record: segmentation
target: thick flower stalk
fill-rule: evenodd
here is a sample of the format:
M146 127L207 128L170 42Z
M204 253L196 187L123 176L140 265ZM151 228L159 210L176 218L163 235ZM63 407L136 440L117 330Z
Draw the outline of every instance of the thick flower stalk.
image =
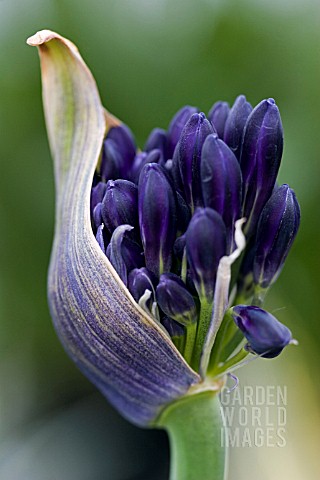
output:
M172 443L171 479L224 479L225 454L220 444L220 413L217 396L227 373L238 367L248 354L270 359L276 356L289 344L295 342L289 329L261 307L266 293L279 275L299 227L300 211L294 192L288 185L277 186L276 181L282 155L283 137L280 113L273 99L262 100L254 109L241 94L230 108L227 102L215 102L207 117L195 107L185 106L173 117L167 130L154 128L142 150L138 150L131 129L103 109L94 79L73 44L53 32L43 31L28 39L28 44L39 46L42 68L44 106L50 144L54 160L57 198L55 236L48 281L48 299L55 328L66 350L81 370L126 418L140 426L159 426L167 429Z

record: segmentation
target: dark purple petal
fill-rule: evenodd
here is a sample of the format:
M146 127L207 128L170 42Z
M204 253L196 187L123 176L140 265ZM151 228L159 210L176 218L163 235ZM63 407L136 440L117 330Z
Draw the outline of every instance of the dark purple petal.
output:
M150 152L152 150L157 149L161 151L164 159L167 159L167 135L166 131L160 128L156 128L154 129L153 129L149 136L145 145L144 149L146 152Z
M163 312L169 317L185 326L189 325L197 320L197 311L195 301L183 282L180 277L172 273L161 274L159 283L156 290L156 294L157 302Z
M214 131L212 126L203 113L197 113L192 115L192 116L182 131L180 140L178 146L178 160L185 198L187 203L193 211L196 206L202 206L202 199L200 173L201 150L206 137Z
M185 333L185 329L183 325L168 317L164 317L162 320L162 323L165 328L168 332L171 338L176 338L183 337Z
M291 331L284 325L278 321L275 317L266 311L254 306L238 305L232 308L232 315L237 326L242 331L248 342L247 349L251 352L262 356L265 358L273 358L280 354L284 347L288 345L292 339Z
M184 234L176 239L173 250L176 257L181 261L184 253L184 251L186 244L186 238Z
M100 201L95 207L92 214L93 226L94 224L95 229L99 229L98 228L103 222L101 212L102 203Z
M298 230L300 222L300 209L294 191L285 184L276 189L266 204L261 214L258 225L256 239L256 250L254 260L254 266L253 270L255 283L265 288L274 283L281 271L294 240Z
M143 264L143 255L140 247L127 233L134 229L129 225L121 225L114 230L110 242L106 251L106 254L114 268L117 272L124 284L127 286L128 273L135 268L140 268Z
M116 143L112 140L106 137L103 147L101 165L100 170L101 176L104 181L115 180L120 177L120 173L123 169L123 162L122 157Z
M136 146L135 142L134 137L131 131L124 123L120 125L110 129L107 135L107 139L111 139L115 143L120 154L122 159L120 171L120 178L128 178L128 175L136 154Z
M210 208L198 208L192 218L186 233L186 247L187 257L190 267L190 273L200 298L205 298L211 303L213 296L217 270L220 258L226 253L226 231L224 223L220 215Z
M126 180L108 180L106 191L102 203L101 213L103 221L111 234L119 225L128 224L134 226L138 226L138 187L133 183Z
M154 149L147 153L143 152L139 153L135 158L130 174L130 178L134 183L138 184L141 171L146 163L157 163L162 166L164 166L165 162L161 149Z
M141 173L139 183L139 220L141 237L144 249L146 265L154 274L158 276L162 273L170 270L172 258L172 251L174 242L176 235L176 206L175 195L167 176L163 169L157 164L152 163L145 165Z
M227 253L230 253L234 247L234 222L241 217L241 198L242 180L240 167L237 159L228 146L213 133L206 138L202 149L201 164L201 180L203 200L205 207L209 207L217 211L222 217L226 226L227 238Z
M212 107L208 115L208 119L212 124L217 132L218 136L223 139L224 133L225 125L230 109L228 102L218 101Z
M247 218L247 222L245 226L245 231L248 236L254 232L258 220L263 207L271 194L275 184L281 160L283 145L283 134L281 120L279 111L273 99L268 99L261 102L252 112L248 118L245 128L241 154L240 163L243 179L243 216Z
M97 204L102 202L104 196L106 191L107 186L106 183L102 182L98 182L91 190L90 209L91 213L93 213L93 211Z
M147 162L148 164L147 158L148 154L145 152L141 152L136 155L132 166L129 174L128 175L129 179L136 184L138 184L139 180L140 173L143 167Z
M152 304L155 300L155 288L157 283L157 279L151 271L144 267L139 269L134 269L129 273L128 280L128 288L134 299L138 303L140 299L144 294L146 290L150 290L151 294L150 298L147 303L150 310L151 310Z
M169 126L167 135L168 139L168 158L172 158L175 148L180 138L182 130L192 115L199 110L195 107L189 106L185 106L180 109L175 115L171 121Z
M223 140L230 148L238 159L240 158L243 135L244 128L248 117L252 110L252 107L250 103L246 101L246 97L243 95L239 95L235 101L230 111L227 119L225 124L224 135Z
M178 232L184 233L186 230L190 221L191 217L191 213L190 209L182 196L179 192L176 192L177 208L177 228Z

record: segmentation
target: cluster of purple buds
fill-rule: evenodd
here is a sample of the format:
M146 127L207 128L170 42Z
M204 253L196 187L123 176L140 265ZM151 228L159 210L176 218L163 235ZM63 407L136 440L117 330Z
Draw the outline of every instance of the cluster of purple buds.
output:
M231 107L225 102L215 102L207 117L195 107L187 106L178 111L170 123L167 131L157 128L152 131L142 151L137 150L134 138L129 128L123 124L110 129L104 141L102 157L94 178L91 194L91 218L93 231L100 246L137 303L164 328L191 366L198 371L212 318L217 308L219 266L221 259L232 255L238 247L236 239L236 222L244 217L245 247L233 266L228 295L229 306L236 305L218 326L226 332L229 340L236 335L250 352L268 358L278 355L292 340L291 332L271 315L260 308L266 292L278 277L298 230L300 218L299 206L293 191L287 184L277 186L276 181L283 149L283 132L279 111L273 99L262 100L254 109L241 94ZM209 355L216 360L206 362L212 370L221 359L214 354L215 346Z

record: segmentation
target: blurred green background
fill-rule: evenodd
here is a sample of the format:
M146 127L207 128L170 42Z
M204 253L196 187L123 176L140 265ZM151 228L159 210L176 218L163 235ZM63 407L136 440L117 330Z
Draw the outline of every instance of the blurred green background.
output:
M122 420L77 370L65 354L54 333L46 304L46 275L53 233L54 209L53 172L42 111L39 61L36 50L26 46L25 39L39 29L50 28L73 40L94 73L104 104L135 131L140 146L154 126L166 127L174 112L184 104L194 104L207 112L215 100L222 99L232 102L239 93L244 93L253 105L265 97L274 96L280 108L285 132L285 151L279 180L290 184L296 190L302 209L301 229L281 277L268 298L269 309L291 328L301 345L297 348L290 347L277 361L255 361L239 373L243 385L286 385L288 389L286 448L236 448L231 451L229 480L255 479L314 480L320 478L319 454L320 436L319 382L320 336L319 308L320 172L319 121L320 103L320 5L318 1L296 0L247 1L199 0L0 0L0 80L1 182L0 361L0 478L4 480L100 480L167 479L168 449L165 433L140 430Z

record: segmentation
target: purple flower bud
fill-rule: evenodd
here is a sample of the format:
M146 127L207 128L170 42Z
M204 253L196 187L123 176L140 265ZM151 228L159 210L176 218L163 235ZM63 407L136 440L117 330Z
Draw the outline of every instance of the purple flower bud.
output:
M96 230L103 222L101 212L102 203L100 201L95 207L92 214L92 218L93 224Z
M248 342L247 349L252 353L258 354L265 358L272 358L278 356L286 345L287 346L292 340L292 336L291 332L286 326L281 323L272 315L266 311L254 306L238 305L232 308L232 315L235 322L238 327L243 333Z
M185 326L189 325L197 320L197 311L195 301L183 282L180 277L172 273L161 274L159 283L156 290L156 294L157 302L163 312L169 317Z
M107 256L123 282L127 286L128 273L135 268L140 268L143 264L143 256L141 251L141 247L127 234L134 228L129 225L121 225L115 229L112 235L110 243L106 251Z
M162 323L165 328L168 332L171 338L176 338L183 337L185 333L185 329L184 326L172 319L168 317L164 317L162 320Z
M167 135L168 139L168 158L172 158L175 148L180 138L182 130L192 115L199 110L195 107L189 106L185 106L180 109L175 115L171 121L169 126Z
M144 267L139 269L135 268L129 273L128 280L128 288L134 299L138 303L140 299L144 294L146 290L150 290L151 294L150 298L147 303L150 310L153 302L155 301L155 288L157 281L156 277L151 271Z
M139 207L139 220L141 237L144 249L146 265L148 269L158 276L162 273L170 270L172 258L172 251L174 242L176 235L176 206L175 195L167 175L161 167L154 163L144 165L144 167L140 175L138 199Z
M100 170L101 176L104 181L113 180L117 179L120 175L120 171L123 170L123 161L119 150L116 144L112 139L106 138L104 142L103 147L102 157Z
M240 163L243 179L243 216L247 218L247 222L245 226L245 231L248 236L253 233L263 207L270 196L274 187L280 164L283 147L283 134L281 120L279 111L273 99L268 99L261 102L252 112L248 118L245 128L241 154Z
M241 198L242 180L240 167L237 159L228 146L213 133L206 138L202 149L201 168L201 180L203 200L205 207L210 207L219 213L222 217L226 226L227 238L227 253L231 252L234 247L234 222L241 217Z
M280 273L298 230L300 222L300 208L294 192L288 185L284 184L275 190L266 204L261 214L258 225L256 239L256 251L254 259L254 266L253 270L255 283L265 288L274 283Z
M226 229L223 221L220 215L215 211L210 208L198 208L192 218L186 233L186 247L187 257L190 267L190 273L200 298L206 298L210 303L213 299L217 269L220 259L226 252Z
M126 180L109 180L107 183L107 188L102 203L101 213L103 221L111 234L119 225L128 224L135 226L138 224L138 187L133 183Z
M130 178L134 183L138 184L141 171L144 166L148 163L157 163L163 167L165 162L162 151L159 149L154 149L147 153L146 152L142 152L136 155L130 174Z
M211 122L217 132L218 136L223 139L225 125L230 109L228 102L218 101L212 107L208 115L208 118Z
M136 154L136 146L135 142L134 137L131 131L124 123L116 127L112 127L109 131L107 135L107 139L111 139L115 143L120 154L122 160L120 170L120 178L127 178L128 172L129 172Z
M99 182L92 188L91 193L90 205L91 213L92 213L97 204L102 202L104 196L106 191L107 186L106 183L100 182Z
M187 203L193 211L196 206L202 206L202 199L200 173L201 150L206 137L214 131L212 126L203 113L194 113L191 117L182 131L178 147L178 160L183 186L185 199Z
M181 194L178 192L176 192L177 208L177 228L178 232L184 233L186 230L190 221L191 217L191 213L189 208Z
M156 128L154 129L153 129L149 136L145 145L144 149L146 152L150 152L151 150L158 149L161 151L164 159L167 159L167 135L166 131L160 128Z
M184 234L176 239L173 250L176 257L181 261L184 253L184 251L186 244L186 238Z
M230 111L227 119L225 124L223 140L230 148L238 159L240 158L241 148L244 128L248 117L252 110L252 107L250 103L246 101L246 97L243 95L239 95L236 99Z

